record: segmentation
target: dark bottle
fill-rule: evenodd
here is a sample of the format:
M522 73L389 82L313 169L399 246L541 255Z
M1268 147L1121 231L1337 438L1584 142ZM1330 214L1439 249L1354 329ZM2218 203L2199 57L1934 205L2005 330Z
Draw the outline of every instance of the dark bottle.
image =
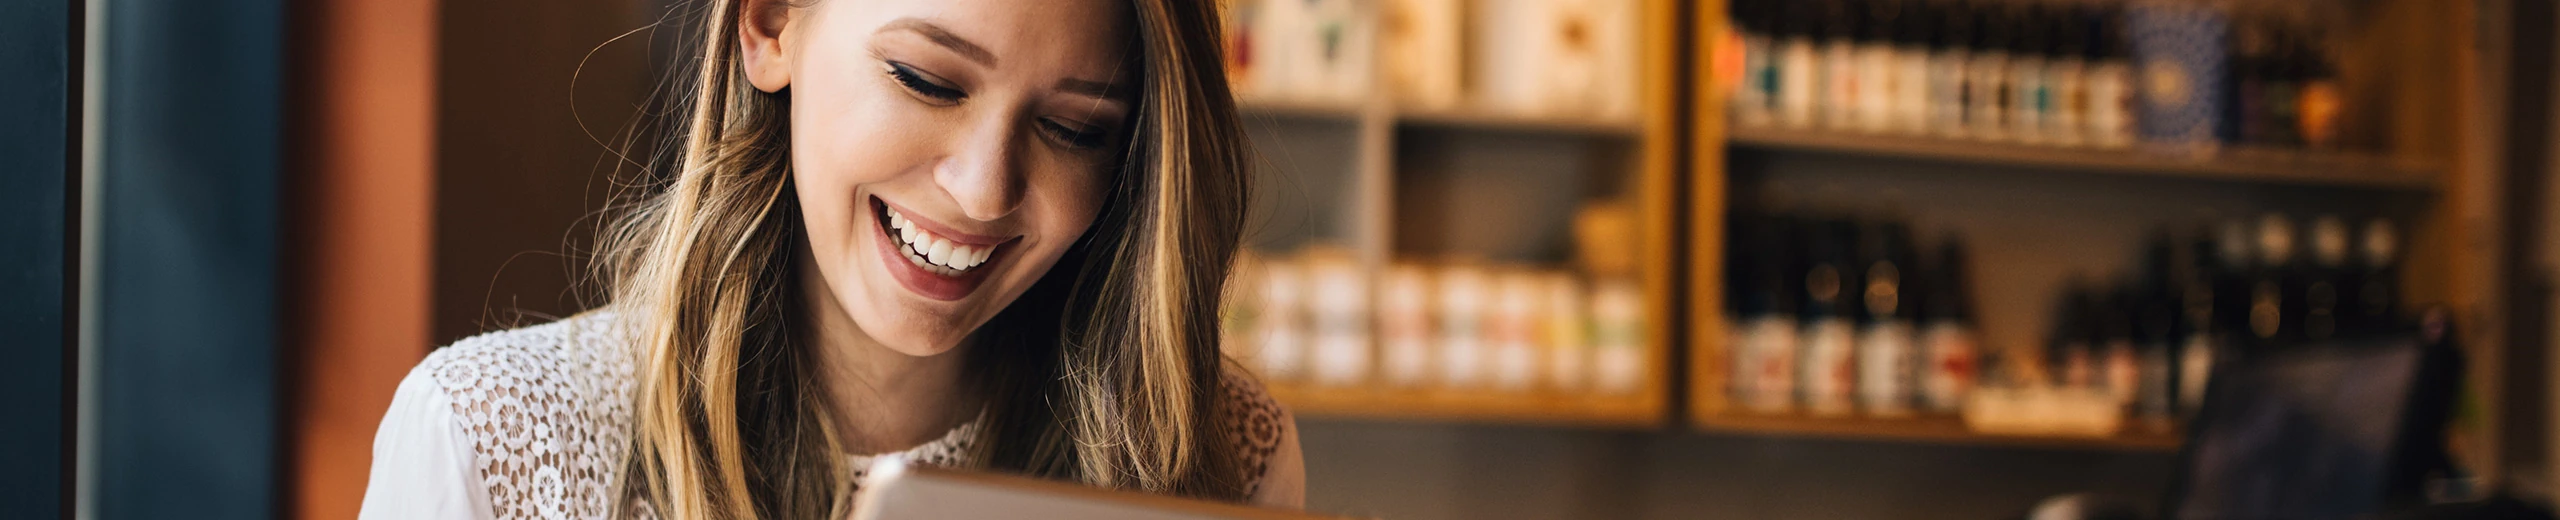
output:
M2181 310L2174 324L2178 347L2173 360L2175 367L2170 384L2176 395L2173 405L2180 416L2190 414L2201 405L2217 352L2225 342L2227 322L2218 306L2222 304L2219 281L2226 278L2227 265L2211 225L2199 227L2180 253L2184 256L2180 264L2187 267L2186 273L2179 277Z
M1921 279L1920 319L1923 324L1922 341L1924 365L1921 388L1924 408L1932 413L1951 414L1958 413L1982 374L1982 354L1973 317L1968 271L1970 267L1961 243L1949 238L1938 247L1932 262L1925 265Z
M1853 413L1856 384L1855 324L1859 306L1854 304L1851 289L1860 283L1854 256L1855 226L1847 221L1825 220L1812 225L1806 252L1801 301L1797 388L1803 408L1814 415L1837 416Z
M2130 58L2129 39L2125 36L2123 15L2121 9L2109 9L2096 18L2093 27L2096 32L2090 52L2086 86L2091 103L2087 117L2088 139L2092 144L2104 148L2124 148L2132 145L2137 134L2136 126L2137 101Z
M2221 334L2224 346L2237 345L2251 336L2252 276L2256 271L2257 257L2255 249L2257 243L2252 224L2246 219L2234 218L2220 222L2215 231L2212 248L2213 256L2212 282L2214 323Z
M1790 239L1798 234L1792 219L1768 214L1738 215L1732 234L1743 247L1731 252L1728 285L1735 314L1729 333L1728 395L1737 406L1756 412L1782 413L1794 410L1798 327L1796 286L1790 283L1795 262L1792 254L1796 249Z
M2052 330L2048 338L2047 364L2053 385L2084 390L2095 388L2099 380L2094 340L2099 338L2097 305L2086 283L2076 279L2069 282L2057 307Z
M1795 128L1811 127L1818 122L1820 104L1824 91L1822 61L1819 40L1820 13L1815 2L1794 1L1771 7L1772 15L1778 17L1779 22L1773 26L1773 62L1777 85L1774 90L1775 121L1784 126Z
M2041 3L2026 3L2012 8L2007 24L2013 28L2010 52L2009 87L2011 106L2009 110L2010 122L2008 126L2013 139L2029 143L2047 142L2046 119L2052 107L2052 89L2049 81L2049 58L2052 54L2051 29Z
M2225 104L2217 129L2220 139L2226 142L2259 142L2264 132L2263 106L2267 67L2264 62L2271 60L2270 29L2263 19L2235 17L2227 67Z
M1930 38L1933 53L1929 63L1929 119L1932 132L1943 137L1963 137L1969 135L1971 122L1971 79L1968 70L1974 36L1974 17L1971 4L1960 0L1944 0L1930 4L1936 23Z
M1819 37L1820 41L1823 85L1819 103L1822 124L1826 128L1837 130L1852 130L1863 117L1859 101L1859 93L1869 79L1860 74L1858 52L1863 34L1861 24L1863 18L1856 5L1849 0L1827 0L1821 2L1822 13Z
M2261 112L2255 143L2280 146L2299 146L2299 87L2307 51L2298 37L2299 31L2288 25L2278 25L2270 39L2270 53L2260 64L2263 68L2261 94L2264 98L2257 107Z
M1977 2L1971 12L1975 30L1967 63L1968 101L1969 115L1967 119L1969 134L1976 139L2002 140L2010 137L2008 112L2013 103L2010 77L2012 34L2014 30L2004 8Z
M2357 239L2357 246L2348 287L2343 288L2353 299L2345 319L2347 328L2363 333L2384 333L2406 328L2399 311L2399 231L2394 222L2387 218L2376 218L2366 222Z
M1914 306L1905 282L1914 276L1910 234L1906 226L1898 223L1880 223L1860 235L1859 258L1863 269L1860 295L1863 308L1860 314L1857 345L1859 404L1870 415L1885 417L1907 416L1912 413L1918 393L1918 352L1912 318Z
M2179 371L2177 363L2182 337L2178 325L2182 307L2180 293L2186 285L2180 281L2182 275L2175 241L2165 232L2152 238L2145 247L2142 274L2129 290L2132 296L2132 336L2138 367L2133 403L2136 418L2141 425L2154 431L2166 431L2175 417Z
M2096 334L2092 341L2097 371L2094 387L2114 397L2119 405L2132 405L2137 397L2141 379L2140 358L2134 336L2139 290L2137 284L2123 280L2096 300Z
M1774 14L1777 7L1772 0L1735 0L1731 5L1732 25L1742 50L1743 70L1729 102L1735 120L1739 125L1758 126L1770 124L1775 116L1777 73L1774 32L1777 18Z
M2336 147L2338 138L2338 126L2345 105L2338 67L2325 40L2316 29L2304 36L2300 42L2303 61L2300 66L2296 116L2299 121L2297 133L2304 146L2316 149L2330 149Z
M2302 340L2319 341L2336 337L2342 329L2341 320L2342 289L2350 275L2346 265L2349 254L2349 238L2345 222L2334 215L2322 215L2314 219L2308 233L2311 261L2296 272L2302 298L2293 319L2300 323Z
M2298 341L2303 336L2300 319L2302 278L2295 242L2298 235L2290 220L2282 215L2270 213L2260 219L2255 230L2257 260L2253 266L2249 284L2248 327L2252 348L2261 350Z

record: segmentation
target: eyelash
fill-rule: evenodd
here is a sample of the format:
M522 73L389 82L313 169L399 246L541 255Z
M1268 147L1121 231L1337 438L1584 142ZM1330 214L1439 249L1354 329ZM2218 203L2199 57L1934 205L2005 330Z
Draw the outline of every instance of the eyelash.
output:
M967 98L967 93L957 89L938 85L924 78L922 74L905 64L892 61L888 63L889 67L888 74L897 82L915 94L944 103L956 103ZM1079 130L1054 121L1042 120L1039 125L1043 132L1067 146L1076 149L1093 149L1102 147L1110 136L1107 132Z
M953 103L966 99L967 94L960 90L935 84L905 64L896 62L889 62L889 75L904 87L917 94L947 103Z
M1086 131L1073 129L1064 124L1051 121L1043 120L1039 123L1043 130L1070 148L1081 149L1093 149L1102 147L1110 136L1107 132L1099 131Z

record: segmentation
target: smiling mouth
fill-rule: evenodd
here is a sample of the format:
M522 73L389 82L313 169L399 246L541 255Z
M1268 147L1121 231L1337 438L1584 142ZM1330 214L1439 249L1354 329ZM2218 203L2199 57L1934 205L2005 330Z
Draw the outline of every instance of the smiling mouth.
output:
M988 264L1010 243L983 245L969 245L933 234L885 203L874 199L875 216L894 248L915 267L932 274L948 277L963 277Z

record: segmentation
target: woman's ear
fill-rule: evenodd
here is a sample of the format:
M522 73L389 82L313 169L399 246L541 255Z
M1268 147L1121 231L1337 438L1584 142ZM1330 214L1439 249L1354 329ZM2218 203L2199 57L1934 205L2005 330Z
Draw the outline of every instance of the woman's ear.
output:
M786 40L795 36L790 30L796 10L785 0L740 0L739 35L744 71L750 84L760 91L770 93L777 92L790 85L793 66Z

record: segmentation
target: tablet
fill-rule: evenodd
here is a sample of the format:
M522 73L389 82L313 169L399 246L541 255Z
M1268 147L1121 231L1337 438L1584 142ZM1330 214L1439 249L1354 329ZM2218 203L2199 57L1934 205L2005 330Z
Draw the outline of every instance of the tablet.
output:
M903 460L885 459L873 467L869 478L855 498L856 520L948 519L957 520L1038 518L1060 520L1298 520L1333 518L1292 511L1123 491L1117 491L1026 477L972 472L907 463Z

